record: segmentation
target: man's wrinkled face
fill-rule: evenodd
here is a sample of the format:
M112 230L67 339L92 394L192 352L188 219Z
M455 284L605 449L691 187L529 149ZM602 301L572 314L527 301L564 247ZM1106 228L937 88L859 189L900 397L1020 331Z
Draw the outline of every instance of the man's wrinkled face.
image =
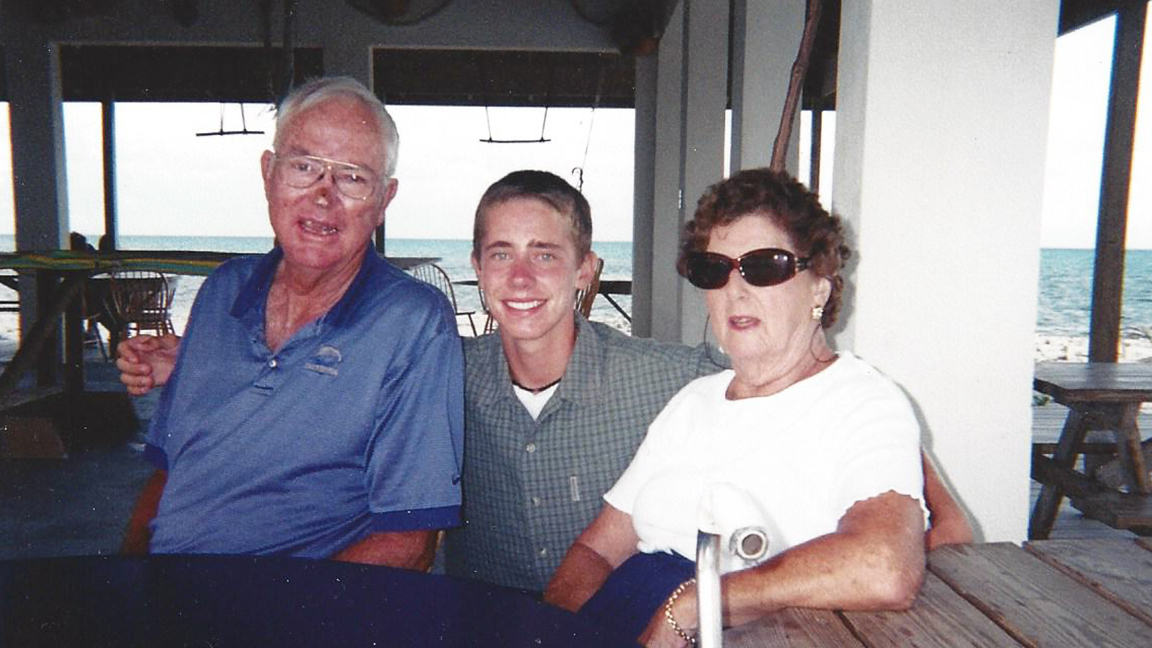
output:
M359 101L336 97L308 108L294 117L280 134L276 153L265 152L261 161L270 220L278 243L284 251L285 264L292 269L314 272L334 272L357 265L373 232L383 221L385 209L396 192L396 180L383 177L384 148L374 114ZM366 199L350 198L337 188L334 170L347 169L336 163L367 169L378 184ZM286 180L293 170L286 167L294 156L311 156L325 160L332 164L314 184L305 188L290 186Z

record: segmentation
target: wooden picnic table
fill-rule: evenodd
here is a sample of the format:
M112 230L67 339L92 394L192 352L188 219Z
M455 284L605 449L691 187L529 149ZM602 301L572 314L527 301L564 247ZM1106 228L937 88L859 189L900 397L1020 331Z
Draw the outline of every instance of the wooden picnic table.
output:
M1033 452L1032 478L1043 484L1029 523L1029 539L1048 538L1063 496L1070 496L1074 506L1087 516L1118 528L1129 529L1142 535L1152 534L1152 487L1147 460L1148 444L1143 442L1137 419L1142 404L1152 400L1152 363L1039 363L1035 369L1034 388L1068 408L1068 415L1051 459L1042 452ZM1113 438L1115 457L1085 456L1083 472L1075 469L1087 435L1092 431L1107 431Z
M1152 636L1152 543L1145 539L1102 539L1098 540L1050 540L1030 542L1023 547L1008 543L944 546L930 553L924 585L910 610L895 612L846 612L789 608L751 623L726 630L723 637L725 648L868 646L872 647L1039 646L1147 646Z

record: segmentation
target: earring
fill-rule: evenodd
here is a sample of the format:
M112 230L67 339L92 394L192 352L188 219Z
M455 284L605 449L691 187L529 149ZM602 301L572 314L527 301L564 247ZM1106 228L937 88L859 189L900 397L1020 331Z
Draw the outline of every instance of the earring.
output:
M811 310L811 320L821 320L824 312L824 306L814 306Z

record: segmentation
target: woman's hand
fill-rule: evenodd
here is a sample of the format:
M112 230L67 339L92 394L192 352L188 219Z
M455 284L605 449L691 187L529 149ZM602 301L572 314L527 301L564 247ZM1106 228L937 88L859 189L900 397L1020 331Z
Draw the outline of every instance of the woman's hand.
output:
M618 567L635 552L638 539L633 529L631 516L614 508L609 504L605 504L599 515L576 540L553 576L544 593L544 601L573 612L580 609L598 590L614 569Z
M660 606L639 638L638 642L647 647L681 647L691 644L678 634L666 617L666 604ZM692 637L698 625L698 612L696 598L696 589L694 584L689 584L676 598L672 606L672 615L681 629Z
M691 644L679 636L666 621L663 606L657 613L653 616L644 632L638 640L640 644L648 648L682 648Z

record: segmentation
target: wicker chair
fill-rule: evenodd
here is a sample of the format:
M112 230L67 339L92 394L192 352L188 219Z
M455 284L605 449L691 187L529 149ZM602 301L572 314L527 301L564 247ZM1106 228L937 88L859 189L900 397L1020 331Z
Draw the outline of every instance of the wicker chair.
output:
M409 269L410 274L418 279L434 286L447 295L455 314L458 318L462 316L467 317L474 337L478 334L473 317L475 310L463 311L458 307L451 280L446 272L438 265L434 263L428 263Z
M164 274L153 271L116 271L111 274L110 291L116 322L110 333L110 345L114 352L119 339L147 331L162 335L174 333L174 328L169 315L173 292Z

